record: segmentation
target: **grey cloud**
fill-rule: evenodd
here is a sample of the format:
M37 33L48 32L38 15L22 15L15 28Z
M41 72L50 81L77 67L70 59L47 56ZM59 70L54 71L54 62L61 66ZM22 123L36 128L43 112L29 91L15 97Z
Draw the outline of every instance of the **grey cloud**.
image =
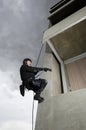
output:
M28 121L31 123L31 107L32 96L26 92L26 97L22 98L19 92L19 86L21 83L19 72L19 68L22 63L22 60L27 57L31 58L33 62L33 65L36 65L37 59L38 56L41 48L41 43L43 35L43 31L47 29L48 25L48 23L47 19L49 6L48 1L50 2L52 1L42 0L0 0L0 100L0 125L2 121L2 123L7 123L4 121L13 120L19 120ZM38 66L42 66L43 60L43 55L45 47L44 46L39 60ZM0 128L1 130L5 130L9 129L10 130L14 128L14 126L15 122L12 126L9 126L9 123L3 126L7 126L6 127L2 127ZM21 115L22 112L21 107L24 111L23 115ZM30 108L30 114L29 112L27 116L27 112ZM28 105L28 107L24 107Z

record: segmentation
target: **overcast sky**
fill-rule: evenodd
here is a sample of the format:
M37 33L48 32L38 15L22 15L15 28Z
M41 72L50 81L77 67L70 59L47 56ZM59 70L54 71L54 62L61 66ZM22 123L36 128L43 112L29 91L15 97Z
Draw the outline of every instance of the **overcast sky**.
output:
M37 60L38 55L41 47L41 43L43 35L43 33L48 27L48 22L47 18L49 13L49 8L55 3L59 0L10 0L0 0L0 130L20 130L18 129L25 130L31 130L31 119L32 99L32 95L33 93L29 91L29 94L27 91L24 99L19 93L19 86L21 82L19 72L19 68L22 63L22 60L27 57L31 58L33 62L33 65L35 65ZM37 106L37 102L35 102L36 107ZM39 64L41 67L41 62Z

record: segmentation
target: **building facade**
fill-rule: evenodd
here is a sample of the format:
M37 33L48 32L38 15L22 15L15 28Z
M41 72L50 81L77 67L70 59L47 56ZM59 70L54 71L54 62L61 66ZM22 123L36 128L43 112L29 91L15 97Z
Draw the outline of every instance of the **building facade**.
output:
M41 104L38 107L37 119L36 124L36 130L82 130L80 129L85 130L86 128L86 117L84 116L86 113L85 107L86 89L86 9L85 5L86 3L85 1L77 0L62 0L50 9L49 24L49 28L45 32L43 38L43 44L46 44L46 49L45 54L44 65L46 65L51 68L52 68L52 74L48 73L48 74L43 76L47 78L49 82L49 83L43 94L45 98L45 101Z

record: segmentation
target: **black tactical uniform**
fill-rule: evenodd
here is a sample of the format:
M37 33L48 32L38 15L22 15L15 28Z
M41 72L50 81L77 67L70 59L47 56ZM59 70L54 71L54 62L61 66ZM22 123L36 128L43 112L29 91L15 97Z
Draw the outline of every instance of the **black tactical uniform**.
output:
M46 68L42 68L34 67L26 65L22 65L20 69L20 74L22 82L22 85L20 85L20 91L23 97L24 95L24 91L26 87L28 90L33 90L36 94L34 97L34 99L38 100L40 102L44 99L41 97L40 96L41 93L46 86L47 85L47 81L44 79L37 79L35 78L36 74L40 71L52 71L50 69Z

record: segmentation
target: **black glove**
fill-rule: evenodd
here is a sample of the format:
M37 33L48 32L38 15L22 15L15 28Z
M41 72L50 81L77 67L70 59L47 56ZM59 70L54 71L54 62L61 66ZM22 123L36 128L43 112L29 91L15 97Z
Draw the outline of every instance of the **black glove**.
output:
M45 73L46 72L49 71L53 71L49 68L44 68Z
M52 71L52 69L48 68L48 71Z

